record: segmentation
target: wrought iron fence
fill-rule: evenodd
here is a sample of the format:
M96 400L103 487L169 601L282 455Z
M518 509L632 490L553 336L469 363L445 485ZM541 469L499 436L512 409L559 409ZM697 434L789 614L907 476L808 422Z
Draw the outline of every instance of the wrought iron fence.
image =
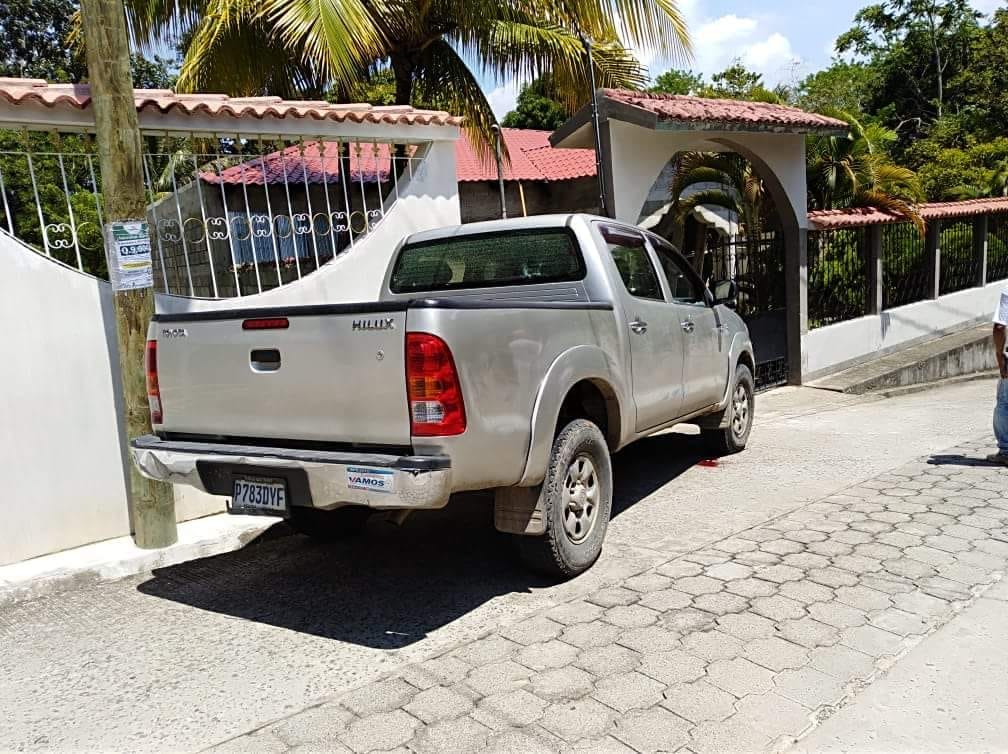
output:
M812 329L865 315L867 304L868 274L867 258L868 228L860 228L813 231L808 234L807 258L808 270L808 327Z
M890 308L923 300L929 297L930 276L927 267L927 258L925 240L910 222L883 226L882 233L883 281L883 308Z
M727 240L719 236L712 244L709 238L702 271L703 278L713 280L734 279L738 288L738 311L741 316L746 317L785 308L784 255L783 239L780 234L770 231L758 239Z
M975 286L979 276L978 262L974 247L974 225L972 219L941 222L939 237L940 259L940 275L939 286L941 294L959 291Z
M321 140L273 141L236 135L228 138L145 138L143 170L157 291L189 296L228 297L257 293L297 280L354 245L380 222L407 183L423 169L424 147L357 140ZM107 277L102 237L103 211L96 145L88 135L55 136L0 131L0 227L50 257L96 276Z
M991 215L988 224L987 265L987 281L995 281L1008 279L1008 215Z

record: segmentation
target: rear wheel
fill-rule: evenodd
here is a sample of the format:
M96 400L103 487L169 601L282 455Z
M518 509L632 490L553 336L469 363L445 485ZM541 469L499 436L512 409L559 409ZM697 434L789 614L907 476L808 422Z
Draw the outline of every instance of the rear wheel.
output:
M332 510L324 510L313 508L294 506L290 512L289 524L297 531L319 541L330 542L340 541L359 534L364 528L372 512L369 508L361 506L348 506Z
M519 536L518 543L522 559L531 569L552 577L570 578L588 569L599 557L611 513L612 495L612 474L610 457L606 441L598 427L590 421L578 419L566 425L556 437L541 495L546 532L541 536Z
M726 412L727 427L717 429L703 430L702 434L709 447L720 456L741 452L746 446L752 426L754 414L754 380L751 372L746 364L739 364L736 369Z

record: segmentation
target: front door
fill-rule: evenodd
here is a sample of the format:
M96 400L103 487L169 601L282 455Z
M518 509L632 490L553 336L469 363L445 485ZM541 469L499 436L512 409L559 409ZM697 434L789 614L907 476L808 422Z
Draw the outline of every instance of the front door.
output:
M633 394L636 406L636 430L643 431L674 419L682 413L683 397L683 333L677 308L666 301L657 272L642 235L632 230L601 225L601 230L625 288L621 300L630 345Z
M683 413L697 411L720 402L723 397L728 377L727 344L723 342L723 333L715 309L709 305L704 284L687 261L670 246L652 238L654 248L668 284L671 302L677 309L684 342L683 377L685 390Z

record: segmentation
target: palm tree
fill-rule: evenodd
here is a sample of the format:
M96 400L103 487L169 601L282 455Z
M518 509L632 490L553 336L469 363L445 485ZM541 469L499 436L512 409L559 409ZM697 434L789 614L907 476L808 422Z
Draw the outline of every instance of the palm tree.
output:
M914 205L923 200L924 194L916 174L909 169L893 163L886 150L898 137L892 130L876 124L864 124L850 113L834 112L828 114L846 121L850 127L850 136L813 136L807 140L807 178L810 209L834 209L872 207L891 213L913 223L923 235L925 223Z
M549 72L557 96L572 110L588 93L581 33L592 39L598 85L640 87L647 76L627 45L657 49L681 57L689 53L689 39L676 0L438 0L126 0L130 27L141 50L183 39L184 56L178 80L179 90L222 90L234 95L274 94L284 96L351 98L363 79L388 64L395 76L395 104L436 103L466 117L468 127L488 143L495 117L467 60L476 60L499 79L532 79Z

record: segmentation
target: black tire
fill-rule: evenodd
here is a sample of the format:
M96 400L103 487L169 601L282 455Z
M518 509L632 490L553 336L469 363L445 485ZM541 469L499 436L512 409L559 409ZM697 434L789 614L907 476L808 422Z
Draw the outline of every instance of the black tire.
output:
M747 365L738 363L730 391L728 405L725 411L728 426L718 429L702 430L702 435L707 446L718 455L728 455L740 452L745 448L752 428L755 405L753 376ZM744 394L745 400L741 401L737 399L740 389ZM739 412L740 406L744 414Z
M334 542L343 540L361 533L372 513L371 509L361 506L348 506L332 510L324 510L306 507L296 506L291 508L288 523L298 532L322 542Z
M586 570L599 558L611 512L612 500L612 471L609 451L604 437L595 423L578 418L566 425L555 438L541 495L546 530L543 536L517 536L520 556L530 569L553 578L570 579ZM578 521L584 521L582 534L569 533L565 520L576 530ZM567 485L579 473L589 478L573 484L574 492L569 492ZM568 507L568 497L581 510L573 513ZM593 477L594 485L587 483Z

